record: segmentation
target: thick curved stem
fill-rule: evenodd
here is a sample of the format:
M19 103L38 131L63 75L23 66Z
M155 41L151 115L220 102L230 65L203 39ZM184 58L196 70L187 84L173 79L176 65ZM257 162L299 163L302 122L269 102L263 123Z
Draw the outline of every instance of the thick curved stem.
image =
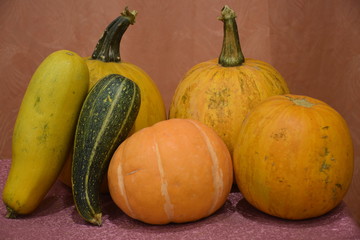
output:
M235 22L236 15L234 11L225 4L221 12L222 16L218 19L224 22L224 35L222 49L219 59L218 63L224 67L232 67L241 65L245 60L241 49L238 32L236 21Z
M123 35L127 29L130 24L134 24L137 13L135 10L130 12L127 7L126 7L123 13L109 24L105 30L102 36L99 40L91 57L91 59L96 60L107 62L121 62L120 49L120 43Z

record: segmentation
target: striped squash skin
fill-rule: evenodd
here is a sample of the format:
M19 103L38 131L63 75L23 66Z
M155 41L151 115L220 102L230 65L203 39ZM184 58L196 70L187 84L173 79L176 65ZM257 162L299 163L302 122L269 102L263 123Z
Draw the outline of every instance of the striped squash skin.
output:
M118 74L111 74L100 80L90 91L85 101L81 111L75 135L72 169L72 183L73 195L76 207L80 215L87 221L93 224L101 225L100 188L101 182L106 172L111 158L115 150L128 135L136 119L141 103L140 91L136 83Z
M137 12L136 10L131 11L126 7L119 17L113 20L106 28L102 36L98 42L91 57L86 57L85 60L89 70L89 83L90 88L100 79L109 74L119 74L132 80L137 83L141 91L141 106L136 120L132 129L131 134L141 129L152 125L158 122L166 119L166 108L160 92L156 84L144 70L133 64L125 61L121 58L120 53L121 40L127 29L131 25L135 24Z
M139 67L131 63L122 61L120 54L120 50L121 40L126 31L129 26L135 23L136 11L129 11L126 7L124 12L107 26L102 36L99 40L92 55L84 58L89 70L89 88L91 88L97 81L110 74L119 74L134 81L139 87L141 91L141 104L137 119L136 120L130 133L131 134L141 129L152 125L158 122L166 119L166 108L160 92L156 84L146 72ZM71 187L71 158L69 156L59 177L62 182ZM107 182L103 181L102 192L108 192Z

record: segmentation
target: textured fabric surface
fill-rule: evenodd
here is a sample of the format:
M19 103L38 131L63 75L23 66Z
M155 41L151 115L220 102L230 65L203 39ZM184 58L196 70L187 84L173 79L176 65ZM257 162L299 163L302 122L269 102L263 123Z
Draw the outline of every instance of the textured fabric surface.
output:
M45 57L55 50L65 49L73 51L84 57L90 56L105 27L127 6L138 11L136 23L129 28L123 38L120 51L123 61L133 63L145 70L158 86L168 109L176 87L186 72L195 64L218 57L220 53L223 33L222 23L217 19L223 6L227 4L236 11L241 45L245 57L266 61L275 67L283 76L288 83L292 93L307 95L324 101L340 112L348 123L354 140L355 152L355 169L353 182L345 201L360 223L360 126L360 108L358 107L360 86L359 76L360 72L360 0L354 0L250 0L181 0L109 0L105 1L91 0L65 0L59 1L37 0L28 1L14 0L0 0L0 71L1 75L0 82L0 158L11 158L11 138L13 128L23 95L34 71Z
M318 218L300 221L292 221L284 220L267 215L255 209L247 203L240 193L235 191L230 194L224 206L212 216L195 222L182 224L171 224L159 226L146 224L132 219L125 215L112 201L109 195L102 195L103 223L101 227L93 226L84 222L78 214L74 206L70 189L61 183L56 182L37 210L31 215L17 219L8 219L4 218L6 211L4 204L0 204L0 239L96 239L168 239L240 239L308 239L328 239L360 239L360 229L350 215L344 202L327 214ZM0 189L2 192L10 166L10 160L1 160L0 165Z

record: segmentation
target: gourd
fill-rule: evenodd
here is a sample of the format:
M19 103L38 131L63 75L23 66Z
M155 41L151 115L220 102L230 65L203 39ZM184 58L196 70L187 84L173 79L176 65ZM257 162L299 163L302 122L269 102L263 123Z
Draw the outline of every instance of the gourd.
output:
M160 93L157 87L149 75L140 68L134 64L122 61L119 47L122 37L130 24L134 24L137 13L136 11L129 11L127 7L121 14L121 15L108 25L99 41L98 42L92 56L86 59L90 74L90 88L100 79L109 74L119 74L134 81L139 86L141 93L141 104L137 119L136 119L132 133L141 129L152 125L155 123L166 119L165 106Z
M189 70L177 87L170 106L169 115L170 118L190 118L200 121L213 128L224 141L232 154L233 146L241 126L242 122L249 110L253 108L263 100L272 95L284 94L289 92L286 82L277 70L267 63L255 59L244 58L241 48L234 11L227 6L224 6L220 19L224 24L224 35L221 53L219 58L197 64Z
M13 218L19 215L32 213L39 205L57 178L65 161L71 146L80 109L88 91L89 77L88 69L83 59L75 53L67 50L59 50L46 57L36 70L30 81L24 96L17 116L12 139L12 157L11 168L4 188L2 197L8 211L7 217Z
M247 201L260 210L271 215L287 219L305 219L319 216L325 214L339 204L348 190L351 182L354 167L352 139L347 125L342 116L326 103L310 97L298 95L271 96L252 110L244 121L235 145L234 156L234 169L237 183L240 190Z
M130 134L131 134L145 127L151 126L155 123L166 119L165 106L160 93L157 87L149 75L140 68L134 64L122 61L120 54L120 50L119 46L123 35L129 26L135 23L135 20L137 13L136 11L129 11L127 7L121 14L121 15L112 21L107 27L98 42L91 57L85 58L90 74L90 79L89 90L100 79L110 74L119 74L134 81L140 89L141 93L141 104L139 112L133 128ZM65 184L70 185L71 167L71 155L65 165L59 179ZM107 185L105 181L102 188L102 192L108 192Z
M118 148L111 159L108 171L109 190L112 198L119 208L130 217L151 224L166 224L172 222L179 223L195 221L210 215L224 204L230 191L233 180L233 171L230 153L224 143L211 128L197 121L188 119L172 119L163 121L135 133L124 141Z
M107 171L108 165L112 155L118 146L128 135L133 126L139 110L141 101L140 90L136 83L118 74L111 74L102 79L94 85L86 98L80 113L75 135L72 168L72 188L75 205L79 214L87 221L100 226L102 216L100 202L100 185L103 178Z

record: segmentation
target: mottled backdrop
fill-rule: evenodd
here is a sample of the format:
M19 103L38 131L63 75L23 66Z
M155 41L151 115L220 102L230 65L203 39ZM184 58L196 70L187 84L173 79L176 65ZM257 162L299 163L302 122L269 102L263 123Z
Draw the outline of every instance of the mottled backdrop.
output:
M83 56L89 56L107 24L113 19L128 5L131 10L136 9L139 13L135 25L130 26L122 41L121 54L123 60L136 64L145 70L157 84L168 107L177 84L188 69L197 63L217 57L220 52L222 40L222 24L217 18L223 5L227 4L237 12L237 19L242 47L245 56L269 62L281 72L293 93L307 95L325 101L341 113L348 123L354 139L356 168L352 186L346 198L346 202L359 221L360 217L360 109L357 105L360 101L360 0L250 0L225 1L207 0L154 0L150 1L142 0L64 0L60 1L38 0L0 0L0 159L11 158L11 138L13 127L23 94L33 73L41 61L51 52L62 49L72 50Z

